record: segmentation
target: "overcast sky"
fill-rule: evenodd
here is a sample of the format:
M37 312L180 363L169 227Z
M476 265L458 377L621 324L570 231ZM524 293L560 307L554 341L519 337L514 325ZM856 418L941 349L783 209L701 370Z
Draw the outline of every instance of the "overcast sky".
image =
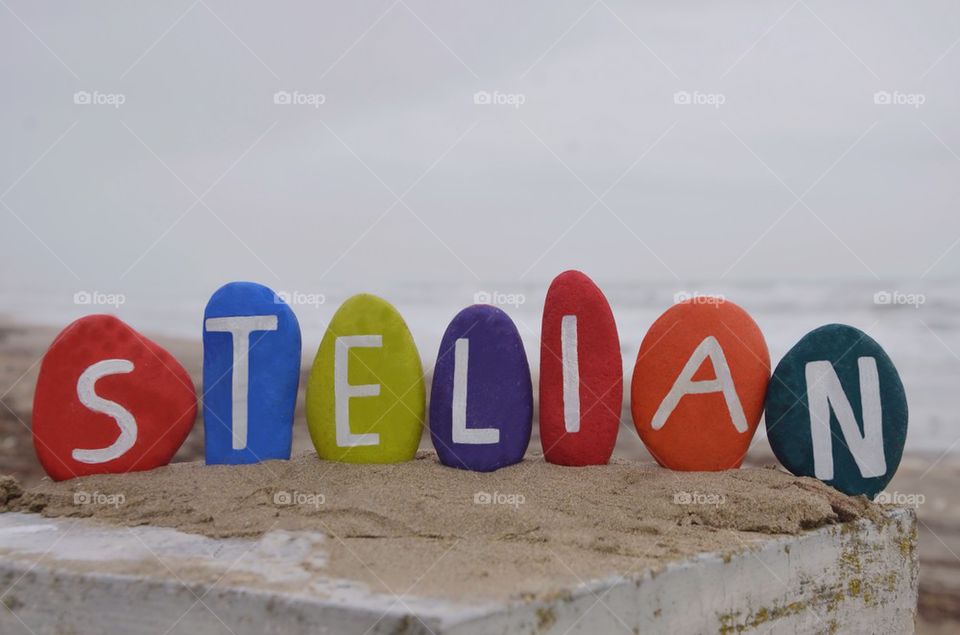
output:
M395 282L547 281L563 268L580 267L602 281L762 278L953 278L960 270L960 221L960 4L953 2L695 2L691 3L573 2L240 2L223 0L75 3L2 0L0 8L0 273L3 290L140 289L201 294L229 279L254 279L278 288L379 287ZM497 103L475 103L478 90Z

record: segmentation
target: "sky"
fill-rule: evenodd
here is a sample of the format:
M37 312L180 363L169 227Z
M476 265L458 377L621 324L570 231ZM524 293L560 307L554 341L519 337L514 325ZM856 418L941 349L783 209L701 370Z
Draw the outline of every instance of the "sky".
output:
M91 288L106 292L205 295L228 280L247 279L284 289L381 288L396 284L536 284L572 266L608 282L955 278L960 270L960 119L960 4L950 3L780 1L767 3L495 2L240 2L221 0L78 3L1 0L0 10L0 292L58 293Z

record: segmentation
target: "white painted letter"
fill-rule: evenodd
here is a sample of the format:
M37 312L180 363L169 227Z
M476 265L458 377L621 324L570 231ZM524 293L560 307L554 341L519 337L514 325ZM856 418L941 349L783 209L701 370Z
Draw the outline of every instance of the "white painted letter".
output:
M134 369L133 363L123 359L110 359L93 364L82 373L77 384L77 392L80 402L90 410L108 415L114 419L120 429L120 433L116 440L109 447L98 449L73 449L72 454L73 459L80 462L90 464L104 463L120 457L132 448L136 441L138 432L136 421L130 412L115 402L104 399L95 393L95 384L100 378L110 375L131 373Z
M577 315L563 315L561 325L561 330L564 418L566 431L570 433L580 432L580 411L578 346Z
M838 421L845 441L861 473L864 478L883 476L887 472L883 444L882 415L878 372L875 357L862 357L858 360L863 426L862 436L850 403L843 389L833 365L828 361L809 362L805 368L808 403L811 420L811 433L814 457L815 476L821 480L832 480L834 476L830 414L831 405Z
M495 428L467 428L466 419L469 349L469 339L461 338L456 341L455 348L455 357L452 414L452 439L454 443L471 444L497 444L500 438L499 429Z
M348 358L350 348L361 347L382 348L382 335L359 335L338 337L335 342L334 379L336 440L338 447L372 446L380 444L379 433L352 434L350 430L349 399L355 397L371 397L380 395L380 384L350 385L348 379Z
M227 332L232 334L233 352L232 377L232 449L241 450L247 447L248 413L249 368L248 356L250 347L249 338L251 333L259 331L275 331L279 328L277 315L264 315L262 316L241 316L213 318L206 319L206 330L212 332Z
M684 395L722 392L735 429L741 433L747 432L748 428L744 412L735 388L728 364L719 342L712 336L708 336L697 347L685 365L673 386L660 405L652 421L652 429L657 430L663 427ZM707 357L711 360L717 379L710 380L692 381L691 379Z

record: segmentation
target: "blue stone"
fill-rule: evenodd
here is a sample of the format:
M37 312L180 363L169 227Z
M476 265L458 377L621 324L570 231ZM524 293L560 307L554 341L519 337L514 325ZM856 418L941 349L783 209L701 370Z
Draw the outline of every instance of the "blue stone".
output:
M203 407L206 463L211 464L245 464L274 459L290 459L293 420L300 376L301 336L299 324L291 308L267 286L249 282L233 282L222 287L213 294L205 310L203 328Z
M430 428L433 444L441 462L448 466L482 472L492 471L522 461L531 437L533 405L532 383L526 354L517 328L507 314L493 306L476 305L464 309L452 320L443 337L434 371L430 404Z
M831 324L816 329L805 336L785 355L772 375L766 398L766 425L769 442L778 460L794 475L816 477L848 495L866 495L872 498L886 486L894 476L904 449L908 423L908 408L904 388L894 364L879 344L860 330L846 325Z

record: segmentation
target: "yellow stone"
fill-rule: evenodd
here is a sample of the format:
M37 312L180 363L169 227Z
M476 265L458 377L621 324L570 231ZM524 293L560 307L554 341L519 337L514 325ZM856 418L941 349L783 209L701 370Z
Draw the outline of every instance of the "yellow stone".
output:
M333 316L317 352L307 384L306 397L306 414L311 438L321 459L351 463L392 463L413 460L419 444L425 418L425 388L420 356L410 331L396 308L381 298L368 294L359 294L346 300Z

